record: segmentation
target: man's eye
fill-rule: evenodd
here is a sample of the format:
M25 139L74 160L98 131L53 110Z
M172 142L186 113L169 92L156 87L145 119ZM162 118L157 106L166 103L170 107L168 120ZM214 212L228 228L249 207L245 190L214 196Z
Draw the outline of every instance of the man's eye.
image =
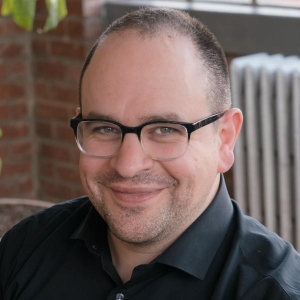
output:
M94 127L93 129L93 133L109 135L110 134L119 134L120 132L120 130L116 128L108 126L97 126L99 127Z
M168 135L172 134L176 132L176 129L175 129L171 127L158 127L155 129L155 133L157 134Z

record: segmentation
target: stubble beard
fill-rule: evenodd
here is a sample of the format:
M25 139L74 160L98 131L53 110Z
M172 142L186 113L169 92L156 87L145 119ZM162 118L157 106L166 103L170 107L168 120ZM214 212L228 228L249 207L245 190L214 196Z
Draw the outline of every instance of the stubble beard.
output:
M118 204L117 209L113 210L109 208L107 200L103 190L107 183L125 181L117 174L113 173L95 177L92 181L85 180L85 186L91 201L98 212L107 223L110 231L115 237L124 242L141 246L146 246L153 244L159 243L163 240L170 239L175 236L188 221L187 214L187 205L192 197L193 185L191 182L179 196L178 194L178 182L173 178L162 178L158 176L150 175L143 175L130 180L132 184L142 183L143 184L168 183L169 195L167 200L163 201L162 205L158 208L149 216L147 213L148 208L144 207L129 207L124 205Z

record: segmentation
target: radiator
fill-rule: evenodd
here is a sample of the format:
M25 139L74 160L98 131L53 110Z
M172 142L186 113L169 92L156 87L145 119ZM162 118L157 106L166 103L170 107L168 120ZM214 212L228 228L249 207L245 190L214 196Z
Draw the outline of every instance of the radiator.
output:
M270 55L261 53L233 59L230 66L233 105L242 109L244 116L244 124L235 149L235 162L233 167L234 185L234 196L241 206L244 212L254 217L266 226L294 245L296 249L300 252L300 59L295 56L285 57L281 55Z

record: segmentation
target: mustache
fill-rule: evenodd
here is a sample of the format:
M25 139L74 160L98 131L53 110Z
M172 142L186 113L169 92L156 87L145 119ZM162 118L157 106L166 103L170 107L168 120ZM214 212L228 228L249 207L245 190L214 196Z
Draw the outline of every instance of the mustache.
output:
M119 173L115 171L111 171L111 172L101 175L99 175L95 178L97 182L101 184L106 186L111 184L120 183L126 184L130 186L131 185L151 185L149 184L164 185L173 186L177 185L177 181L173 178L168 177L155 174L152 174L148 172L145 172L138 174L131 178L123 178Z

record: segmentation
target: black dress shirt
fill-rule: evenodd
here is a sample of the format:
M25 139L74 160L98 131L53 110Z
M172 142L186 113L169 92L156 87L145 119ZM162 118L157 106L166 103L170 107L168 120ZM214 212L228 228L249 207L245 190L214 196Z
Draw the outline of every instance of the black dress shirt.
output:
M242 214L237 204L229 198L223 178L218 193L208 208L168 249L149 264L137 266L133 271L131 280L123 284L112 263L107 238L107 225L93 207L86 196L60 204L33 215L19 223L3 237L0 246L0 300L105 300L159 300L163 299L172 300L215 299L232 300L236 299L255 300L300 299L300 256L292 247L253 219Z

